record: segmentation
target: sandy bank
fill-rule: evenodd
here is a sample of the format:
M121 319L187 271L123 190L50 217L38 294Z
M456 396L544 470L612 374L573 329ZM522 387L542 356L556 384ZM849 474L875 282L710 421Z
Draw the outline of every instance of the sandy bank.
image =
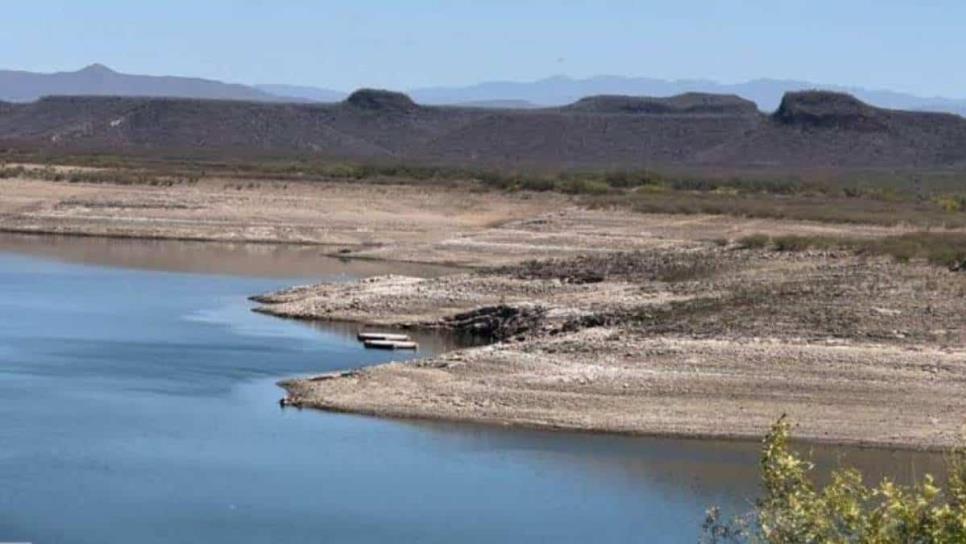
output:
M689 437L758 438L784 412L798 423L795 436L812 441L925 449L959 444L966 405L961 394L966 376L966 351L914 350L871 344L842 344L816 345L764 339L744 343L692 338L633 338L623 329L597 328L570 335L531 342L470 349L411 364L392 363L327 379L283 381L290 397L309 407L391 417L439 419L541 428Z
M735 238L754 232L867 235L876 236L901 232L904 228L868 227L703 215L650 215L623 211L582 209L564 195L490 192L480 193L457 188L339 183L235 180L210 178L191 184L161 186L73 183L20 179L0 179L0 231L133 238L320 245L331 255L425 263L491 266L533 258L563 257L593 252L689 246L700 240Z

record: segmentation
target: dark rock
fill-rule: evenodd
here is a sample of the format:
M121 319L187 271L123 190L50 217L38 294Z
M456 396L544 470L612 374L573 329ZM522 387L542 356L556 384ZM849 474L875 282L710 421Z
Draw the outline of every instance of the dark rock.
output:
M418 108L417 104L406 94L392 91L371 89L361 89L352 93L346 100L348 104L358 108L377 111L411 111Z
M882 119L878 109L868 105L848 94L823 91L786 92L779 108L773 116L783 124L818 127L848 129L867 131L885 130L886 126Z
M682 114L755 115L759 114L756 104L735 95L721 95L701 93L688 93L670 97L653 97L617 95L599 95L584 98L564 108L564 110L597 113L664 114Z
M444 320L443 326L462 334L466 334L495 341L501 341L531 333L540 329L545 320L546 314L546 309L538 306L532 307L517 307L506 305L500 305L479 308L471 311L458 314Z

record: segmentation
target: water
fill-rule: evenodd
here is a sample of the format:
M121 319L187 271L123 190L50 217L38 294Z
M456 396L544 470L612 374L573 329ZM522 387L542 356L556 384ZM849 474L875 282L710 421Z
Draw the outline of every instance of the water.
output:
M715 503L743 512L756 493L756 445L743 443L654 439L556 433L399 421L278 408L277 378L376 363L402 356L360 349L349 327L317 327L250 313L246 296L320 277L339 278L396 270L385 265L348 263L301 255L290 268L281 248L268 252L274 266L264 266L266 248L157 243L148 252L141 243L0 237L0 259L0 541L29 541L38 543L461 542L528 541L585 542L695 542L705 507ZM817 454L826 461L842 454L865 469L910 475L935 467L936 457L871 450L825 449ZM432 350L452 348L448 338L423 337Z

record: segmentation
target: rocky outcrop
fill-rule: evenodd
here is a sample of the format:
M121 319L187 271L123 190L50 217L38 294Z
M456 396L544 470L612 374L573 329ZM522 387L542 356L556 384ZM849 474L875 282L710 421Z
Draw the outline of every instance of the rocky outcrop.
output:
M361 89L354 92L346 99L345 103L351 106L361 109L384 112L389 111L411 111L418 108L417 104L406 94L392 91L372 89Z
M538 305L524 305L520 306L498 305L479 308L444 319L442 324L444 328L452 330L461 334L466 334L494 341L500 341L538 331L546 319L547 309Z
M735 95L719 95L703 93L688 93L670 97L643 97L619 95L600 95L584 98L562 109L566 110L591 113L634 114L704 114L727 115L755 115L759 114L756 104Z
M884 130L886 125L879 110L862 102L849 94L820 91L787 92L774 116L782 124L868 131Z

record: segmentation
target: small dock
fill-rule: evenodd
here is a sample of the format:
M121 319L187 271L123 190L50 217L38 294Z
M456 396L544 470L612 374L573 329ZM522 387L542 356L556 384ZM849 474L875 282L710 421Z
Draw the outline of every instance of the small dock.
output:
M395 341L404 342L411 341L410 336L405 334L388 333L380 332L361 332L357 334L357 339L362 342L369 341Z
M418 343L411 341L379 340L369 340L364 342L364 346L368 349L399 350L418 350Z
M357 339L368 349L397 350L418 350L418 343L412 340L410 336L405 334L378 332L361 332L357 334Z

